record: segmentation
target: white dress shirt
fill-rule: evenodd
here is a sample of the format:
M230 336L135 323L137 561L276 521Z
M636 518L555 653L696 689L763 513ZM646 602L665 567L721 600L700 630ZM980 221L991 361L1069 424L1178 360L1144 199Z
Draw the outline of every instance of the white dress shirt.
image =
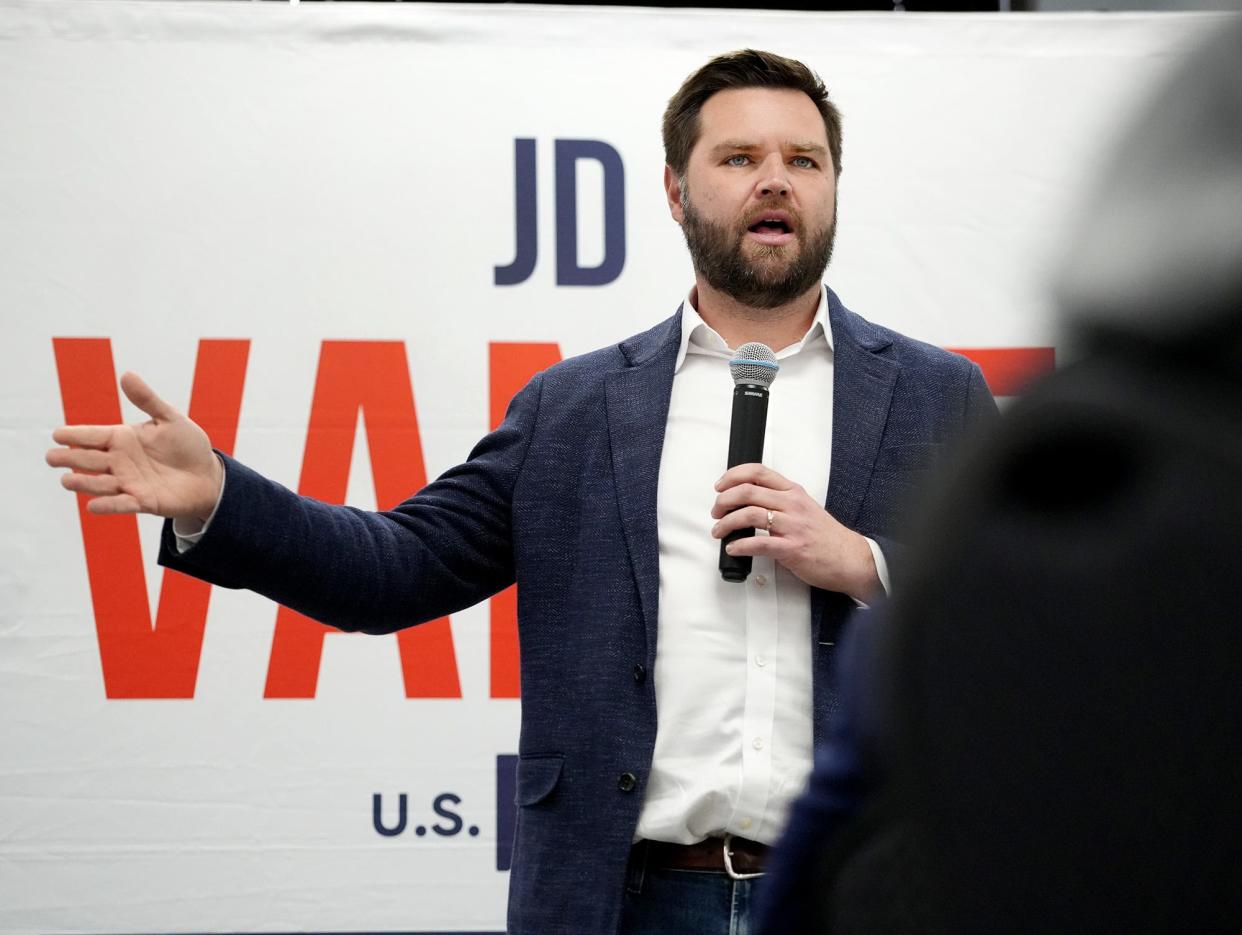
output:
M681 347L676 361L660 471L657 507L659 554L659 620L654 678L658 723L653 763L635 837L686 844L726 832L770 844L777 839L792 799L801 791L812 765L812 642L809 586L770 558L755 556L751 576L743 583L724 582L718 571L719 541L711 537L714 485L726 468L733 388L728 362L734 353L693 307L693 293L683 307ZM833 349L824 290L811 327L801 341L775 352L780 366L769 400L763 463L804 488L817 503L825 503L829 479L832 432ZM885 587L887 574L878 545L868 539Z

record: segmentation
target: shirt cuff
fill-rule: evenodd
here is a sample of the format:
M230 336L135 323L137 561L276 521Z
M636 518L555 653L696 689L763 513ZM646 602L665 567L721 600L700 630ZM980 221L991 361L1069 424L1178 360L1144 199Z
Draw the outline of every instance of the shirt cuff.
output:
M221 477L221 488L216 502L206 520L201 520L196 517L190 518L174 518L171 522L178 554L184 553L199 542L209 527L221 503L227 478L227 472Z
M868 537L864 537L871 551L878 576L884 595L891 595L891 585L887 563L881 548L876 541Z
M870 548L883 595L888 596L891 592L891 588L888 567L882 551L877 542L869 537L863 537ZM857 607L861 609L869 609L870 605L862 601L854 599Z

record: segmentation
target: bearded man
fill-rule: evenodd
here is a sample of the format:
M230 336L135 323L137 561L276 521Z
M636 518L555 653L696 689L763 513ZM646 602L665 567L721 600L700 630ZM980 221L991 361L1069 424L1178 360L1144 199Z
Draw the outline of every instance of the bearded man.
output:
M754 884L836 703L830 677L836 635L850 610L885 588L903 497L943 447L994 406L977 366L868 322L847 310L821 280L832 251L841 149L840 118L819 78L799 62L748 49L716 58L687 79L664 114L665 188L672 216L683 228L695 268L695 284L673 318L617 345L564 361L536 376L513 400L504 423L476 446L469 459L390 512L366 513L302 498L210 448L204 433L129 373L122 388L153 419L141 426L60 428L48 463L71 468L64 486L90 494L93 512L152 512L166 517L160 563L223 586L249 588L339 629L386 633L463 609L517 581L523 705L517 784L518 819L510 885L509 932L536 935L600 933L727 933L744 924ZM782 376L768 412L765 464L745 464L719 474L728 446L732 350L755 340L775 349ZM732 554L753 556L753 572L744 583L724 582L717 570L718 539L748 527L760 533L729 545Z

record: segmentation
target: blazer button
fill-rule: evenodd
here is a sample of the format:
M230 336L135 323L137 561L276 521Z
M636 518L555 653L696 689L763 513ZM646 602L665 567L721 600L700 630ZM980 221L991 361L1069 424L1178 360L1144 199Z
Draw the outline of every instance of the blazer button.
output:
M641 684L645 682L646 676L646 669L641 663L635 665L633 669L633 677L636 683Z
M618 784L619 790L625 793L631 792L635 787L637 783L637 778L633 773L625 772L619 777Z

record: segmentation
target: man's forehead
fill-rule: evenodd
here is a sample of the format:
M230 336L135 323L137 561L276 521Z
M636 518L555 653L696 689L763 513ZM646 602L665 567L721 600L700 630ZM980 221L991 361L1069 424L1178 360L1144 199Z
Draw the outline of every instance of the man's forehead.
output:
M782 88L734 88L717 92L704 102L699 115L699 136L696 147L705 146L712 150L730 143L743 144L742 148L771 142L774 138L787 148L801 147L800 151L810 152L814 148L827 149L827 134L823 118L813 100L802 91Z

